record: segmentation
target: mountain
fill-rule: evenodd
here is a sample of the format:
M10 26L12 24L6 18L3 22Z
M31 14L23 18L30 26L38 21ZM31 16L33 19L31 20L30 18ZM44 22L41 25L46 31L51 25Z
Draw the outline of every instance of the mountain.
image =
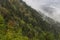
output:
M60 40L60 36L58 35L60 35L58 31L54 28L55 24L54 26L44 20L43 21L42 15L39 14L42 12L38 13L37 11L30 7L26 5L26 3L21 0L0 0L0 40Z

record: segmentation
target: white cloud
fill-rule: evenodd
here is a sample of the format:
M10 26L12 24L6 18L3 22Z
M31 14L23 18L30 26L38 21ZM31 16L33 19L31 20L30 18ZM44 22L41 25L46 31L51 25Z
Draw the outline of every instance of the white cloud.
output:
M60 0L22 0L24 1L33 8L37 10L43 11L45 15L55 20L56 21L60 22ZM43 7L46 8L46 10L43 9ZM47 10L49 10L47 11ZM52 14L51 13L52 13ZM50 15L51 14L51 15Z

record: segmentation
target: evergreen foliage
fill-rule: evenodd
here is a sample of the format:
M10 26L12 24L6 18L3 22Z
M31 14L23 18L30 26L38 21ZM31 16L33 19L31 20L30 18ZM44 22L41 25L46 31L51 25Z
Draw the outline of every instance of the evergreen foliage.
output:
M0 0L0 40L58 40L59 39L60 40L60 36L59 35L57 39L55 36L57 36L53 33L56 33L52 31L54 31L54 29L50 27L54 27L42 19L42 16L35 10L25 4L26 3L21 0Z

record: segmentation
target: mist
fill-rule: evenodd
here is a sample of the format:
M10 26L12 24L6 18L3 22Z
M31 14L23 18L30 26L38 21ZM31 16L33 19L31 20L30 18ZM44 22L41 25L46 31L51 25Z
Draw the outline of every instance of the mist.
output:
M60 22L60 0L24 0L22 1L27 2L25 3L38 11L42 12L44 15L49 17L58 22Z

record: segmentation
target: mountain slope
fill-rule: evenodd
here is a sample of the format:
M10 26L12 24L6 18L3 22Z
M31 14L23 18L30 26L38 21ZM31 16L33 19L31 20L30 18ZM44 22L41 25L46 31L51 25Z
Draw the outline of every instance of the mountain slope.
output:
M37 12L35 12L37 11L28 6L21 0L0 0L0 40L54 40L58 39L54 33L56 33L55 30L52 25L51 25L42 19L42 16Z

